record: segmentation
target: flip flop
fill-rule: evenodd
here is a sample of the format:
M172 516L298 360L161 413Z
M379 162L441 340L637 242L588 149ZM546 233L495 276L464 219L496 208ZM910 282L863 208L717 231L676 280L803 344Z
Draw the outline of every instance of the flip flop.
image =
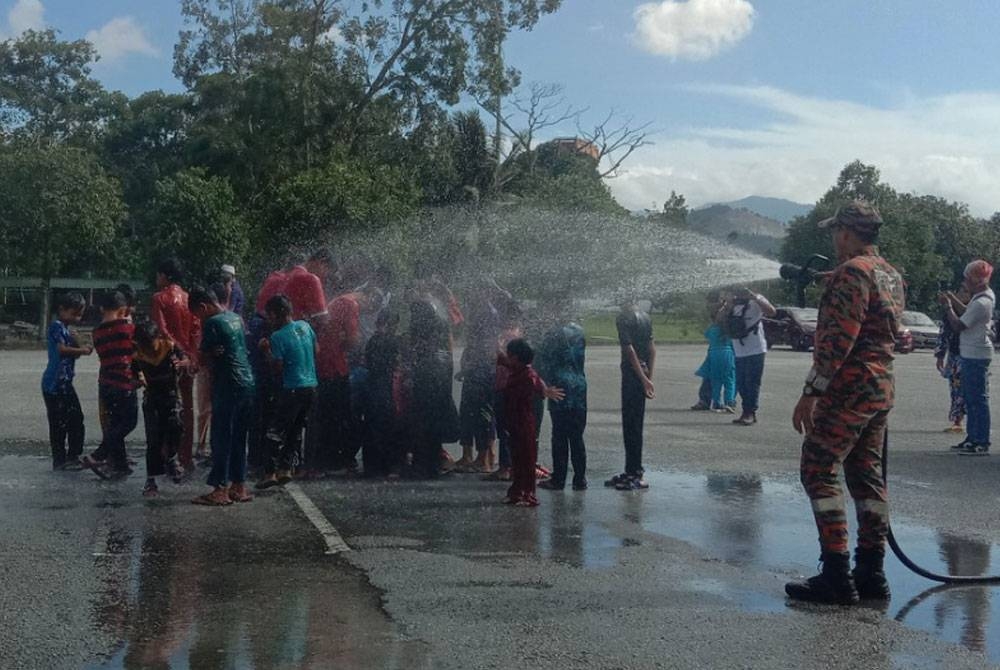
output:
M85 465L101 479L106 480L110 479L110 473L105 468L105 463L88 460Z
M209 506L225 506L232 505L234 501L227 499L223 501L217 498L213 498L211 493L196 497L191 502L196 505Z

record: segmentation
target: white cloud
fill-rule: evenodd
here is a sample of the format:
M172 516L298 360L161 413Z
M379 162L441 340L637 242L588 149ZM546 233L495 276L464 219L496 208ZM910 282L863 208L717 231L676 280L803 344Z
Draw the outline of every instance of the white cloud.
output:
M129 54L138 54L148 56L157 56L158 52L149 40L143 28L131 17L115 17L98 30L91 30L85 35L85 39L94 45L103 62L108 63L114 62Z
M749 106L772 112L773 120L754 127L697 127L635 152L620 177L609 182L616 197L628 208L642 208L663 200L672 188L682 193L695 205L741 198L752 194L781 197L807 203L815 202L834 183L842 167L856 158L880 168L884 180L900 191L935 195L967 203L974 214L986 216L1000 209L1000 136L995 129L1000 113L1000 93L965 93L910 99L897 107L881 108L840 100L805 97L772 87L700 86L688 90L731 101L739 112Z
M640 5L634 12L635 30L632 36L638 46L649 53L677 59L704 60L737 43L749 34L753 25L755 14L754 6L747 0L664 0Z
M44 14L44 6L40 0L18 0L14 6L8 11L7 22L11 33L16 36L28 30L41 30L45 29Z

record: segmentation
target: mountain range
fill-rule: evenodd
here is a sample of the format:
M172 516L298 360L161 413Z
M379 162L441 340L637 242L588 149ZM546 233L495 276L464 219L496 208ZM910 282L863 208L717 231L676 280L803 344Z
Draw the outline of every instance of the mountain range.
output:
M745 209L766 218L786 224L799 216L805 216L813 209L813 205L799 203L784 199L752 195L735 201L720 203L715 203L698 209L702 210L721 205L727 206L735 210Z

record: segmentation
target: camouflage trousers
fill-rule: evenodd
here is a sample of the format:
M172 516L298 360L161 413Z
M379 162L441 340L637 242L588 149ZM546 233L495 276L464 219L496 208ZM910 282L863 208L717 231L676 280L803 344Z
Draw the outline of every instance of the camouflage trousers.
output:
M889 523L887 492L883 480L882 448L887 424L888 411L860 411L832 406L824 397L816 405L813 430L803 443L800 472L801 481L810 499L819 534L820 545L824 553L849 553L846 505L842 488L837 476L838 470L842 467L849 492L854 501L858 522L858 547L883 550Z

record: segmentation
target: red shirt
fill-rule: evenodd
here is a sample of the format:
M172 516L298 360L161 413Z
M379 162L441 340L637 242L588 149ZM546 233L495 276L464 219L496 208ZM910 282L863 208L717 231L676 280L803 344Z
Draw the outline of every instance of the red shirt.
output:
M133 324L124 318L103 322L94 328L92 335L95 349L100 359L99 378L99 386L125 391L135 390L135 383L132 367L134 348L133 340L134 330Z
M327 313L327 305L321 280L302 266L297 266L290 271L282 291L292 304L292 316L294 320L307 320L313 317Z
M542 395L545 387L543 382L531 365L523 366L514 364L502 358L500 364L509 372L503 388L504 418L505 427L511 435L516 446L521 446L520 442L527 441L533 443L535 439L536 421L534 406L535 397Z
M162 333L177 345L185 355L196 361L201 337L200 330L200 322L190 311L188 307L188 293L176 284L171 284L153 296L151 308L151 317Z
M360 324L360 308L356 294L345 294L332 300L327 309L330 317L324 322L317 324L317 333L319 352L316 358L316 368L318 377L322 379L331 379L349 376L350 370L347 357L348 350L345 344L358 339Z
M267 301L274 296L283 293L286 282L288 278L288 274L280 270L276 270L269 275L265 280L257 296L255 304L255 312L261 315L264 315Z

